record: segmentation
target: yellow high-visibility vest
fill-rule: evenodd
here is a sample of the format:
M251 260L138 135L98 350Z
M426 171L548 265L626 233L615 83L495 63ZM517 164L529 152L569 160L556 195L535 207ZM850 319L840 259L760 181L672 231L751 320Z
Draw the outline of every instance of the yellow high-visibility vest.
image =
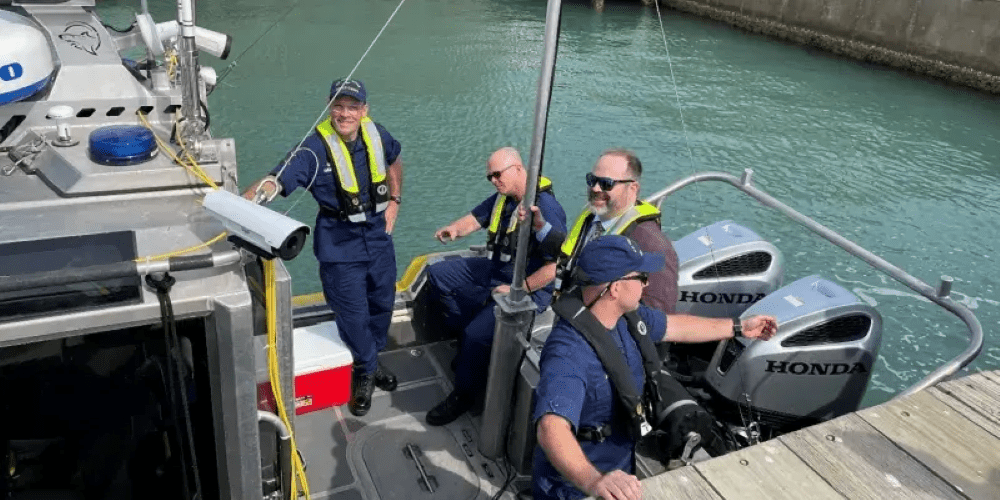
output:
M317 125L316 130L324 141L328 153L333 162L333 166L338 182L338 197L343 211L351 222L363 222L367 219L366 212L369 207L362 204L355 168L346 145L336 132L329 118ZM380 135L374 123L368 116L361 118L360 132L366 146L371 179L370 199L376 213L387 209L390 196L386 173L388 168Z

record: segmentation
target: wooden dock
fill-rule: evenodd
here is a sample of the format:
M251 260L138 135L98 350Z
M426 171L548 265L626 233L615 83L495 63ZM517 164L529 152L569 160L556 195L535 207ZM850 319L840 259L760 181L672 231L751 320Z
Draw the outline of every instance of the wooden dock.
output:
M643 480L644 498L657 500L678 499L1000 499L1000 371L980 373L939 384L929 389L786 435L759 445Z

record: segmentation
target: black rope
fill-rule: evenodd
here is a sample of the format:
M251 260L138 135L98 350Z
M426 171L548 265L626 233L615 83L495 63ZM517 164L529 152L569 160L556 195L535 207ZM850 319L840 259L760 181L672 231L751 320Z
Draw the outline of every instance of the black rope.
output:
M187 399L188 392L184 374L184 369L176 327L176 322L169 293L176 280L166 272L146 275L145 282L156 291L160 306L162 323L165 333L164 340L168 358L167 365L168 388L170 393L171 409L175 425L179 427L183 422L184 428L179 431L187 436L187 448L181 445L181 451L178 455L181 462L181 475L185 498L192 499L200 499L201 485L189 405ZM185 458L185 451L190 455L191 469L194 479L194 495L192 496L189 483L187 462ZM183 420L178 413L177 398L183 410ZM183 437L178 439L183 443Z
M286 17L297 7L298 1L292 3L292 5L284 14L273 23L242 52L228 65L224 73L216 80L216 87L218 87L221 83L235 68L239 60L264 37L278 24Z
M127 33L131 32L136 25L135 20L126 28L122 29L118 28L106 23L101 23L104 27L112 31L119 33Z

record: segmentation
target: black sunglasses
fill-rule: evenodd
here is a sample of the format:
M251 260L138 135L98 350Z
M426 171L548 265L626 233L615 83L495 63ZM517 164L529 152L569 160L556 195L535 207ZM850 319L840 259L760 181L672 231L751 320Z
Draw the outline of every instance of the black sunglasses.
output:
M487 181L491 182L499 178L504 172L518 164L514 163L497 171L485 175Z
M589 188L593 188L595 185L599 185L602 191L606 192L612 190L616 184L623 183L630 183L635 182L635 180L629 179L613 179L606 177L601 177L597 176L592 173L586 173L586 183Z
M641 273L636 275L620 278L619 281L630 280L635 280L640 281L643 286L648 285L649 277L648 273Z

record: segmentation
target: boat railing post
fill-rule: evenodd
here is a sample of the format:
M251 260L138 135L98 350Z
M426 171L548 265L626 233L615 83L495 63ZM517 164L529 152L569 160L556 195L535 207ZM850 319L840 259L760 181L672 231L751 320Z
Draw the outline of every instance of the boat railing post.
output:
M494 459L503 454L511 410L515 379L535 310L534 303L524 288L527 260L528 241L532 236L529 210L529 222L519 224L513 275L510 294L505 297L496 297L498 303L496 328L494 336L480 438L479 451L488 458ZM528 164L527 183L523 200L527 200L526 204L534 202L541 169L549 103L551 94L558 41L561 0L548 0L547 8L542 69L539 79L535 111L534 131Z
M947 275L943 275L937 291L937 296L941 298L947 298L950 294L953 282L953 278Z

